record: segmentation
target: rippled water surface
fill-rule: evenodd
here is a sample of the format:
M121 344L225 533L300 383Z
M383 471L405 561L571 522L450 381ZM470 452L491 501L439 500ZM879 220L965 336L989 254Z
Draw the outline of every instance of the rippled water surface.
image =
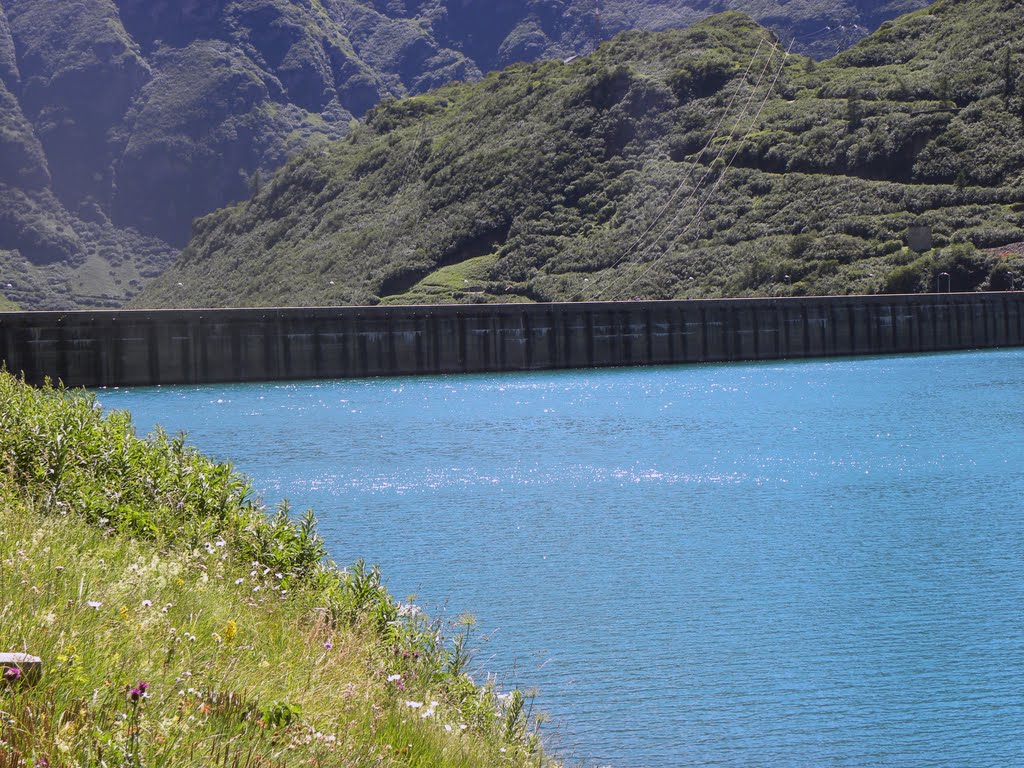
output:
M270 502L287 496L296 508L315 507L334 559L380 562L392 592L449 616L470 611L478 617L478 662L508 684L539 688L539 705L553 716L549 743L570 762L594 766L1024 766L1024 350L910 357L546 373L101 391L103 404L132 410L143 433L158 423L247 472Z

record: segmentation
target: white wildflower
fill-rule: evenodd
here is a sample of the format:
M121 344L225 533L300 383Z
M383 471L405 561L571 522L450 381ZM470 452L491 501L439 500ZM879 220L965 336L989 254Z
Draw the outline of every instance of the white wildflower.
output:
M422 612L420 607L411 603L409 604L398 603L397 609L398 616L405 617L414 618Z

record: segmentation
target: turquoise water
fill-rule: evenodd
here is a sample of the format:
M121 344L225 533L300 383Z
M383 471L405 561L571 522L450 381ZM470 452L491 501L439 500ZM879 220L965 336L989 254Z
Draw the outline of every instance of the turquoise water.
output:
M315 507L332 554L341 563L361 557L381 564L391 590L441 615L476 614L478 665L510 684L539 689L539 706L553 716L548 743L571 763L592 766L1024 766L1024 349L905 357L543 373L101 391L103 405L131 409L142 432L158 423L250 474L269 502L288 497L296 509Z

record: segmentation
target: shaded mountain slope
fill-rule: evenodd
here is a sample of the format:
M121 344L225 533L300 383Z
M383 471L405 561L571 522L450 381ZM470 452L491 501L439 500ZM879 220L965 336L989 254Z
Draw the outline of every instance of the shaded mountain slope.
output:
M349 138L304 154L290 163L250 201L201 219L183 256L140 300L141 305L317 305L377 302L535 300L866 292L925 289L942 270L951 273L955 288L1000 287L1007 267L983 250L1024 239L1024 6L1004 0L946 0L890 23L842 55L822 63L784 53L776 38L742 14L728 13L681 31L624 34L583 60L515 66L472 85L458 85L377 107ZM909 226L929 226L937 249L922 256L904 247Z
M206 0L199 2L131 0L0 0L0 293L29 307L116 306L137 293L144 281L163 270L189 238L192 219L246 197L290 157L312 142L346 136L351 123L385 98L418 94L452 81L475 81L492 69L515 62L588 53L601 40L625 29L660 29L690 24L716 10L741 7L785 36L797 35L796 48L824 56L851 44L875 24L925 0L437 0Z

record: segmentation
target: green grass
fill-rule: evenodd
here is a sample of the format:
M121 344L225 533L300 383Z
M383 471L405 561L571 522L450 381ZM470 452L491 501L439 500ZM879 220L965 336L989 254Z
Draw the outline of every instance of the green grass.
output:
M497 259L497 254L482 255L459 263L439 268L424 277L407 291L382 298L381 303L400 305L448 303L472 301L474 297L488 296L493 290L487 291L492 282L492 271ZM509 294L502 299L509 302L526 301L525 297Z
M322 544L309 517L296 522L282 511L268 518L240 476L165 436L138 440L125 413L102 414L90 397L50 388L33 389L0 372L0 641L8 651L25 651L43 658L45 671L38 685L0 684L0 765L213 766L519 766L548 764L517 694L502 698L492 686L476 686L466 672L468 622L443 627L393 600L381 586L379 573L360 564L344 570L322 561ZM149 685L144 697L131 694L142 681Z

